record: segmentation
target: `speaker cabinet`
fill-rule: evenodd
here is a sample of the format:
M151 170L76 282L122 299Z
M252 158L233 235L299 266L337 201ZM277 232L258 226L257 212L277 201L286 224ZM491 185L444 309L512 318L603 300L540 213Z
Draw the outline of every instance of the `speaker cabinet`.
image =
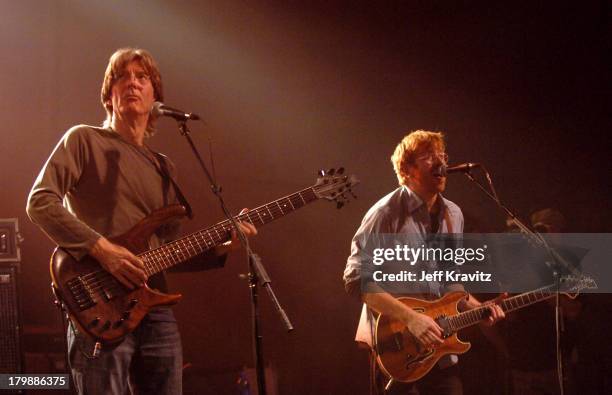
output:
M15 264L12 265L0 264L0 373L22 373L22 363L20 339L20 327L17 278L18 276L18 266Z

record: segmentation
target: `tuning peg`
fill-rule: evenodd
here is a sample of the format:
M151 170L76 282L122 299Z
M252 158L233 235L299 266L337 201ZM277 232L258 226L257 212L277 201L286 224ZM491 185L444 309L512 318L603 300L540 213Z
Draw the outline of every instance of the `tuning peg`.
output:
M336 209L340 209L344 206L344 202L342 201L338 201L336 207L338 208Z
M318 175L322 177L325 176L325 171L322 169L321 168L318 172Z
M340 167L337 171L338 175L339 173L340 175L344 173L345 169L342 167Z
M336 171L335 170L334 168L330 168L328 171L328 175L334 175Z

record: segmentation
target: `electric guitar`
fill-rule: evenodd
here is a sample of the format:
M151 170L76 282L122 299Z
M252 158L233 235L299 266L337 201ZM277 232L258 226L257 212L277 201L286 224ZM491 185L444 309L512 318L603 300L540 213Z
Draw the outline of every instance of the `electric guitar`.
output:
M427 374L442 356L449 354L461 354L467 352L471 347L470 343L461 341L456 335L459 330L472 326L486 319L490 310L485 306L462 312L458 312L457 306L460 301L466 298L467 292L451 292L439 299L430 301L407 297L398 298L402 303L416 311L434 319L443 331L442 337L443 343L432 348L423 347L419 341L409 332L404 324L385 315L379 315L376 321L375 336L375 348L377 355L377 362L384 373L394 381L410 383L418 380ZM552 285L508 298L498 303L504 312L508 313L550 298L556 295L557 285ZM568 276L561 279L563 293L574 299L582 289L593 289L597 287L593 279L586 277L576 277Z
M95 339L97 343L117 343L136 328L150 309L156 306L176 304L180 299L181 294L164 294L145 285L133 290L128 289L101 267L95 259L88 255L78 261L58 246L51 257L50 269L54 294L72 320L82 332ZM148 249L148 241L157 228L170 220L186 216L186 209L180 205L172 205L154 211L121 236L111 241L128 249L142 259L147 277L184 262L231 239L232 223L226 220L151 250ZM258 226L266 224L319 199L334 201L340 209L352 194L351 187L359 182L355 176L343 175L345 169L341 168L336 171L332 169L326 173L321 171L315 185L256 208L236 217L237 221L247 221Z

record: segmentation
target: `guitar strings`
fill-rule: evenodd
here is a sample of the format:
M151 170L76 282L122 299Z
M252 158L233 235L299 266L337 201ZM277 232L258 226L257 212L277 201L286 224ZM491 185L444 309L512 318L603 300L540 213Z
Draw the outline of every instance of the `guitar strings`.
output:
M145 271L150 276L172 265L190 258L205 251L202 246L203 242L207 249L229 239L231 226L229 220L225 220L207 229L196 232L173 241L167 244L138 255L145 260ZM273 220L307 204L308 203L301 194L313 188L309 188L285 197L236 217L239 221L245 218L253 225L257 222L262 225L266 224L266 219ZM91 297L95 302L95 294L101 290L105 293L117 291L125 291L121 284L109 273L102 269L80 276L89 293L95 293ZM292 207L287 206L287 203L283 203L285 210L280 206L283 201L288 202ZM177 250L183 257L176 260ZM192 255L189 251L190 246L196 252ZM170 260L176 261L169 265L165 263ZM175 248L181 244L183 249ZM211 240L210 245L207 239ZM182 251L186 250L186 254Z
M196 232L149 251L141 255L146 255L155 270L157 270L152 273L156 273L179 262L186 260L204 251L203 250L189 256L182 254L183 258L174 256L173 251L180 251L180 248L175 248L180 244L189 251L188 243L195 251L194 244L202 250L202 241L206 245L206 249L221 242L225 241L229 239L230 229L232 228L229 220L225 220L208 229ZM270 216L272 220L278 217L284 215L287 209L294 210L305 205L305 200L300 197L299 198L294 194L287 198L291 205L289 208L285 203L285 211L279 206L281 199L275 202L248 212L237 217L238 221L245 216L254 226L256 222L262 225L267 223L264 219ZM165 263L169 260L173 262L170 264ZM208 238L212 241L209 246Z
M201 248L200 242L204 241L208 248L208 243L205 236L206 235L216 244L228 239L229 234L229 220L225 220L206 231L201 231L159 247L139 255L145 258L145 263L146 269L155 269L164 268L164 262L156 259L163 258L174 260L176 256L169 251L170 249L177 250L176 245L181 244L188 249L186 241L193 245L192 240L198 242L197 246ZM114 291L121 288L116 281L111 281L115 278L105 270L99 270L82 276L83 281L89 291L95 294L100 291ZM247 217L251 223L255 222L251 216L257 215L262 224L265 224L260 212L263 208L251 211L238 217ZM279 205L275 205L266 209L273 219L284 212ZM183 254L183 260L189 259L192 256L198 255L197 253L188 257ZM154 267L146 266L146 263L151 263ZM291 203L294 210L296 201ZM105 288L105 286L113 286L110 288ZM212 234L213 230L216 234L216 236ZM285 205L285 209L289 208ZM153 271L151 274L157 273Z
M504 299L501 303L504 312L510 312L525 306L533 304L545 299L553 296L555 292L551 291L555 286L551 285L527 293ZM489 308L486 306L463 312L462 312L451 318L449 320L451 327L456 331L467 327L485 318L485 311ZM522 298L527 298L526 302ZM535 299L531 299L532 295ZM512 305L516 302L515 306Z

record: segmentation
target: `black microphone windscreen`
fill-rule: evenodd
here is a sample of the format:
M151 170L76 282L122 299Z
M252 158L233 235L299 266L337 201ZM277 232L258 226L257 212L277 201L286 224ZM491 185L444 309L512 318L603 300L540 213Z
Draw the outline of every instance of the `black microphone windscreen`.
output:
M161 108L163 105L164 104L156 100L153 105L150 112L152 116L156 118L162 116L163 114Z
M437 176L447 177L447 165L443 164L439 164L436 168L433 169L433 174Z

